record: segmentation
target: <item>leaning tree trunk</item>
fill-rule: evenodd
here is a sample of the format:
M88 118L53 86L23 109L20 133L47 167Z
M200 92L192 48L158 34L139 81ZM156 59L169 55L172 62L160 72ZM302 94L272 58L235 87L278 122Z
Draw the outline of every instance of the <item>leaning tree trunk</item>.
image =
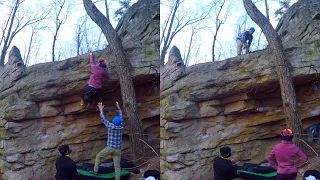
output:
M121 92L125 113L128 118L128 123L129 135L131 146L130 146L133 157L133 160L140 164L143 163L145 155L145 147L142 142L143 136L143 129L142 122L139 116L138 109L136 101L136 96L134 87L130 71L130 64L127 60L127 58L120 38L115 30L112 26L109 19L106 18L96 7L91 0L83 0L84 7L87 13L94 22L100 27L104 34L112 50L116 67L117 72L120 78Z
M266 37L273 55L277 73L279 78L280 84L281 94L283 105L284 112L286 117L286 123L287 127L292 129L295 133L295 137L294 142L298 147L304 150L304 145L300 139L302 139L303 129L300 113L298 106L297 106L295 90L291 76L290 71L289 64L287 61L285 53L282 44L281 40L277 33L268 20L257 8L252 2L251 0L243 0L244 6L247 12L252 19L262 30Z

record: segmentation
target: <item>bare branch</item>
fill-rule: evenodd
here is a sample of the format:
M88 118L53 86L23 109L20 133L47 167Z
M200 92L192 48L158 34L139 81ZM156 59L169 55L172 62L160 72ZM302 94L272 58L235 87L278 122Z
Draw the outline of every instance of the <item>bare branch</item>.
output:
M55 56L55 47L58 36L59 31L61 27L66 21L69 15L70 9L70 7L65 7L66 6L66 1L64 0L62 0L62 2L59 0L55 1L52 2L58 6L57 8L59 9L55 9L55 15L54 20L55 26L55 30L53 38L52 49L52 61L53 63L56 59ZM66 8L66 11L63 17L61 18L62 9ZM60 54L59 57L61 54L60 52Z
M14 6L13 12L11 18L9 28L7 34L7 36L5 38L3 48L1 53L0 62L0 66L4 66L5 56L9 47L8 45L8 41L9 43L10 39L12 39L10 35L12 30L13 25L16 13L20 4L20 0L17 0Z
M110 19L109 10L109 8L107 0L105 0L106 14L106 18L109 19Z

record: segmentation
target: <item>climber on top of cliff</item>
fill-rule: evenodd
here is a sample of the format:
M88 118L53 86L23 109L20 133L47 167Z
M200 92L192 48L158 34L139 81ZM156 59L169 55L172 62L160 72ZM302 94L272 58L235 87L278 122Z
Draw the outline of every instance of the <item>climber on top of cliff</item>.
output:
M255 32L255 28L251 27L249 30L239 34L237 38L237 54L238 56L242 54L242 49L245 49L245 53L247 54L249 53L249 49L251 45L253 38L253 33Z
M97 67L94 63L94 58L92 53L90 53L90 61L91 73L90 78L88 82L88 84L83 90L81 94L81 101L80 105L83 106L84 106L85 102L85 96L87 96L88 101L87 108L91 105L96 95L102 87L102 82L103 78L107 78L108 76L107 66L105 60L103 59L99 59L99 64Z

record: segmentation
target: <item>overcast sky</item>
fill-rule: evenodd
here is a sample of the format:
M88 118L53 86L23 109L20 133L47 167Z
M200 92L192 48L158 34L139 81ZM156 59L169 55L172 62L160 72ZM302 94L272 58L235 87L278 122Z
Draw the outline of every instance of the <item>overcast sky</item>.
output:
M62 25L58 35L58 40L56 50L57 51L62 47L64 51L68 51L69 48L73 43L76 28L80 18L82 18L87 14L84 8L81 0L67 0L67 3L71 4L70 14L67 19L64 25ZM32 59L30 63L31 64L42 62L51 62L51 53L53 37L53 33L48 29L40 31L37 37L40 42L40 49L38 59ZM25 47L24 43L28 43L31 32L31 28L25 28L15 37L11 45L11 46L16 45L20 50L23 57ZM50 0L26 0L22 5L23 7L31 9L35 11L39 8L41 4L45 4L48 9ZM98 37L101 31L99 27L88 17L90 33L97 37ZM7 17L3 15L9 11L8 5L10 1L9 1L4 4L0 5L0 9L2 13L0 17L0 27L5 19ZM118 0L109 0L110 14L111 17L114 17L114 11L119 8ZM101 1L96 4L97 6L104 15L105 11L104 1L99 0ZM118 22L115 17L111 20L113 25L115 28ZM48 20L45 22L49 23L49 27L54 27L53 20ZM65 53L61 56L68 56L69 53ZM138 1L136 0L132 0L132 4ZM63 57L64 59L68 57ZM95 0L94 2L99 1Z
M246 12L244 8L241 0L226 0L225 6L230 8L229 10L226 22L222 25L220 30L218 34L218 40L216 49L218 53L221 53L221 58L222 60L236 55L236 43L235 39L237 35L236 32L238 21L245 18ZM204 30L202 30L197 34L196 39L197 46L192 49L195 50L198 46L199 50L199 53L191 59L189 65L205 62L211 61L211 50L213 39L213 33L209 31L214 28L212 20L205 20L202 24L208 27ZM181 50L182 57L185 51L185 44L188 44L191 32L191 28L187 27L177 34L170 46L175 45ZM182 8L186 9L189 13L193 13L193 11L197 11L200 7L207 4L214 0L205 0L201 1L195 0L185 0L182 4ZM277 24L277 19L273 17L275 10L279 8L278 0L269 0L269 3L271 22L275 28ZM245 28L255 27L256 31L254 34L254 42L255 46L261 30L250 18ZM163 23L168 17L170 10L169 6L166 6L164 2L161 7L161 26L163 26ZM257 5L260 10L265 14L265 10L264 1L260 1ZM260 42L260 48L265 47L266 43L265 38ZM221 14L225 14L227 9L224 9ZM292 0L292 4L298 1L296 0ZM162 8L165 6L167 8Z

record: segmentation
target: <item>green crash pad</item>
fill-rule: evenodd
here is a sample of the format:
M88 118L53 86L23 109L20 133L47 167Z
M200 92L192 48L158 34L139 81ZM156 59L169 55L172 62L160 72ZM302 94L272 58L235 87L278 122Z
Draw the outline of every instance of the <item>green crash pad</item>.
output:
M254 175L268 178L275 177L277 174L277 172L265 173L266 174L258 173L250 172L243 170L238 170L238 174L241 172L242 173Z
M102 174L95 175L91 173L88 171L86 171L82 169L77 169L77 170L80 175L92 177L101 178L113 178L115 177L115 173L114 172L110 173ZM123 169L120 172L121 176L128 175L131 173L127 170Z

